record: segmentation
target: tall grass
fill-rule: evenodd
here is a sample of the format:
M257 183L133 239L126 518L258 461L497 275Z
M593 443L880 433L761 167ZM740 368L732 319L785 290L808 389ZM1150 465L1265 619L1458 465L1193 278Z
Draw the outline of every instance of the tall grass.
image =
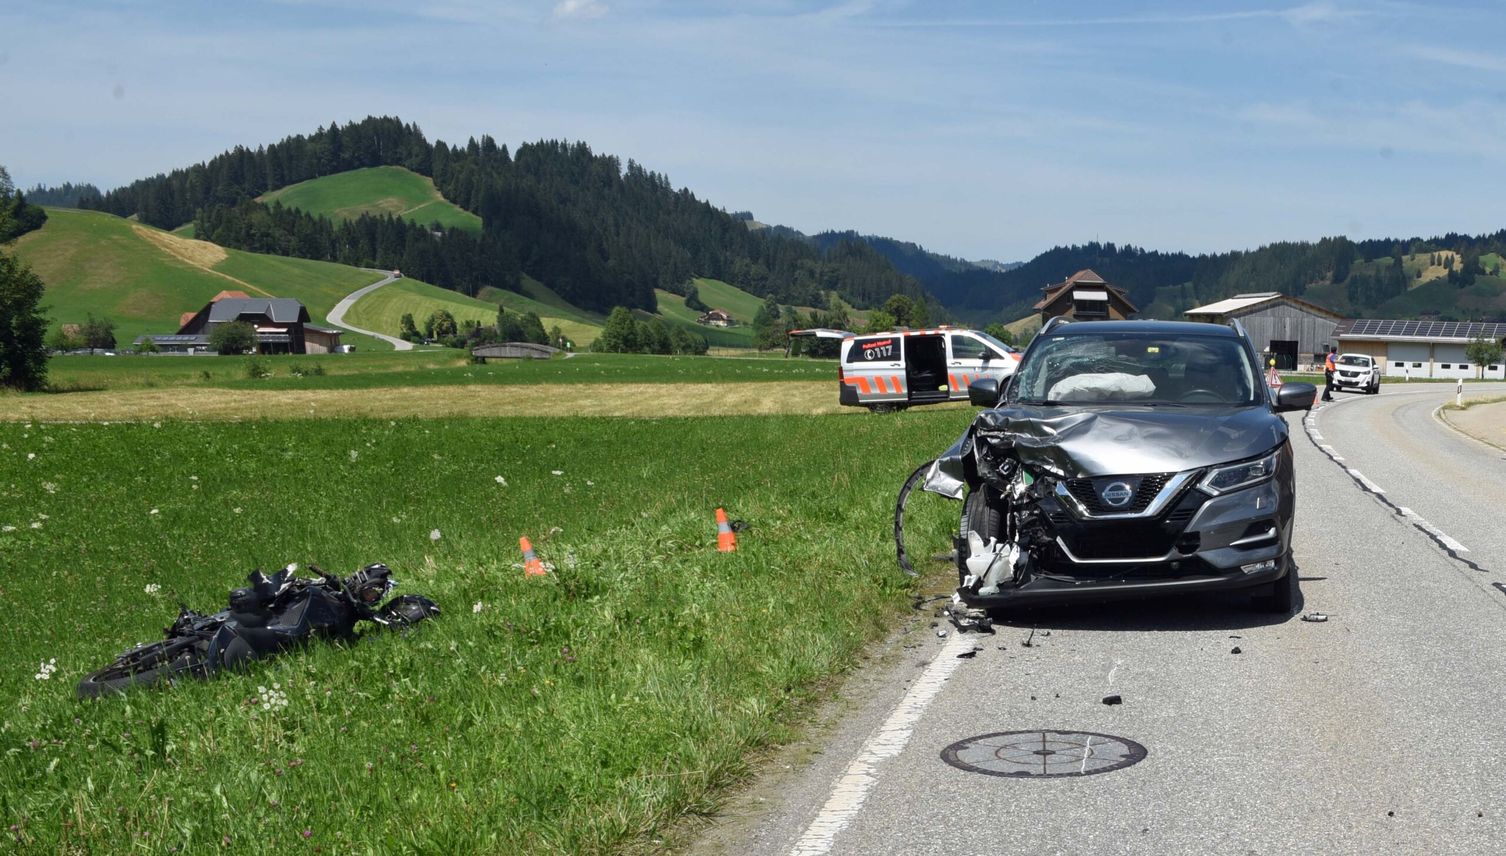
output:
M336 852L610 853L713 801L717 790L744 772L748 751L785 735L799 702L905 608L910 584L895 568L888 522L895 491L913 466L950 443L972 414L939 410L875 418L539 419L0 425L0 589L11 615L0 627L0 818L7 844L26 852L259 851L296 845ZM204 610L217 608L250 568L314 562L341 572L380 559L393 567L405 590L434 596L446 614L409 636L370 633L352 645L316 644L237 675L89 703L73 699L75 681L132 643L157 637L180 600ZM749 522L735 554L717 554L712 512L718 506ZM517 536L529 535L553 571L543 579L522 576Z

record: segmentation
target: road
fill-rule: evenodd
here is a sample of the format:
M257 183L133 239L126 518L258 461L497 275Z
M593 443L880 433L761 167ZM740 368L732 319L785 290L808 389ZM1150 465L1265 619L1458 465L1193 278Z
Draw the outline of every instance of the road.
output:
M1289 413L1299 477L1295 550L1304 600L1296 616L1253 613L1231 596L1038 612L986 635L952 632L942 640L924 624L885 666L866 669L847 689L840 722L813 747L813 760L775 768L690 847L693 854L917 854L1506 853L1506 556L1506 453L1460 436L1434 418L1433 410L1452 398L1453 387L1387 385L1379 396L1346 395L1304 419ZM1034 728L1129 737L1145 747L1146 757L1136 765L1091 776L1023 779L985 776L944 764L941 750L966 737ZM1327 623L1301 622L1298 615L1321 610ZM1101 703L1109 693L1123 697L1119 706ZM1497 384L1471 393L1506 391Z
M374 337L392 344L396 351L408 351L413 349L412 343L402 339L364 329L345 323L344 316L357 300L371 292L394 281L398 278L384 271L372 270L374 272L387 274L383 279L353 292L338 302L328 315L328 322L348 330Z

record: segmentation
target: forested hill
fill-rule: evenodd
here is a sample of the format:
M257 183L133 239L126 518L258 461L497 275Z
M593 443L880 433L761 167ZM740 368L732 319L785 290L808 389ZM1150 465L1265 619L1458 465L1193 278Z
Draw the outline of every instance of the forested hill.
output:
M916 245L868 235L862 238L904 272L915 277L955 315L978 324L1029 316L1044 287L1087 267L1129 292L1131 299L1147 317L1178 318L1184 310L1242 293L1273 291L1303 297L1342 314L1411 317L1424 312L1455 319L1506 317L1506 278L1501 277L1506 247L1506 230L1479 236L1451 233L1431 238L1351 240L1342 236L1311 242L1280 242L1252 250L1193 256L1178 252L1165 253L1110 243L1058 246L1004 272L926 252ZM817 235L817 243L856 237L850 234Z
M169 229L194 221L198 237L237 248L385 268L399 268L435 284L473 295L486 285L515 289L522 272L540 280L576 306L601 311L617 305L653 310L655 287L683 294L692 275L720 279L786 304L825 306L828 289L860 308L878 305L896 293L927 300L923 287L861 241L842 242L823 250L809 243L756 230L633 161L595 153L586 144L550 141L521 145L514 154L486 135L460 146L427 141L418 126L387 117L373 117L252 149L241 146L205 162L82 199L81 204ZM297 182L372 166L401 166L431 178L446 199L483 218L480 236L373 215L342 223L255 203L256 196Z

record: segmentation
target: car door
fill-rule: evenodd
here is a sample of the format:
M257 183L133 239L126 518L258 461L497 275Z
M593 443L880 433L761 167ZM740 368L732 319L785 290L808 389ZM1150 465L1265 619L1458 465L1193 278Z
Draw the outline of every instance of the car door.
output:
M956 331L948 335L948 363L950 398L964 400L968 398L967 386L978 379L990 378L1001 382L1013 373L1018 364L1018 354L1000 351L981 337L967 331Z
M856 403L863 406L881 405L907 402L908 395L905 387L904 336L898 333L884 333L856 337L844 345L841 383L856 392ZM851 399L851 393L844 392L842 399L845 404Z

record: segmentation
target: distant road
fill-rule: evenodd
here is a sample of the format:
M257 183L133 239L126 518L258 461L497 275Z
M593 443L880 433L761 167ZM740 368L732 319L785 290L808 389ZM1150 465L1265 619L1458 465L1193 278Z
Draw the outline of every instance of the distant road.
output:
M385 271L372 271L386 274L385 278L355 291L343 298L328 314L328 322L348 330L377 338L392 344L397 351L406 351L414 349L412 343L398 338L353 326L345 322L344 316L357 300L371 292L396 280L396 277Z

